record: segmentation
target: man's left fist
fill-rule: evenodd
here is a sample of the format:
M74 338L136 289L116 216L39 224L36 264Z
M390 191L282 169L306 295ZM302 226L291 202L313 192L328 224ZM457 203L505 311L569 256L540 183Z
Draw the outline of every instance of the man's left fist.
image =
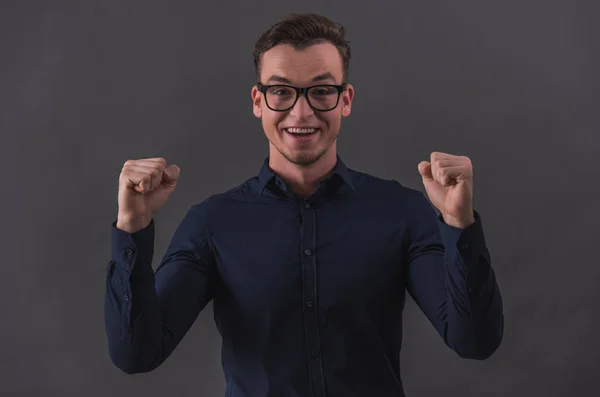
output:
M445 222L453 227L464 228L475 222L473 207L473 171L471 161L468 157L436 152L431 152L430 161L423 161L418 164L418 169L428 196L432 203L440 212Z

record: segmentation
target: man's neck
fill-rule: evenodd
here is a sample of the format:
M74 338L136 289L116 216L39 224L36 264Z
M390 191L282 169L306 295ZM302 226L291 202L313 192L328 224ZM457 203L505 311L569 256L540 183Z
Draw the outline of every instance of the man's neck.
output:
M335 166L337 161L336 151L333 145L321 158L314 163L308 166L302 166L291 163L280 154L276 149L270 153L269 166L273 172L280 176L296 194L306 197L317 191L319 183L329 175Z

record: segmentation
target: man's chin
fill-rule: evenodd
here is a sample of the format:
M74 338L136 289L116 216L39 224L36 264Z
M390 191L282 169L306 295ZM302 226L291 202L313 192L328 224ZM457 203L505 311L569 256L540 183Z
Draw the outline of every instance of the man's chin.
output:
M283 153L284 157L290 162L296 165L306 167L311 165L315 163L322 158L326 151L321 151L323 152L315 153L306 152L302 153L295 153L291 154L287 153Z
M297 156L299 157L292 158L288 158L289 161L294 164L300 166L307 167L315 163L318 159L315 155L310 157L306 156Z

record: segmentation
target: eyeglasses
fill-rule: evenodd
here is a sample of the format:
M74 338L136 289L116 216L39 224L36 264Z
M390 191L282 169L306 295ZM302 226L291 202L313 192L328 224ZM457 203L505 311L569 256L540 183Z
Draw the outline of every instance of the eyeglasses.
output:
M304 95L310 107L315 110L321 112L331 111L337 107L341 93L346 89L346 83L339 85L318 85L301 88L288 85L263 85L257 82L257 87L264 96L267 107L273 111L284 112L294 107L300 95Z

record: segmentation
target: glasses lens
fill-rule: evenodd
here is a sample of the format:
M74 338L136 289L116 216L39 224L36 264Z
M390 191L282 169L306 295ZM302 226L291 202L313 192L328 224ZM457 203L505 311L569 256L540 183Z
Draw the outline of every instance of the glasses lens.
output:
M321 110L328 110L332 109L336 107L339 95L337 90L335 87L327 86L318 86L312 88L308 91L308 95L310 104L316 109Z
M318 110L326 111L335 108L338 101L339 93L335 87L325 86L317 86L311 88L308 92L308 100L311 106ZM292 107L296 100L297 92L293 88L284 86L273 86L268 89L266 93L266 98L268 106L275 110L286 110Z
M297 92L292 88L284 86L273 86L269 87L266 93L266 97L267 103L269 107L275 110L284 110L290 108L294 103L296 99Z

